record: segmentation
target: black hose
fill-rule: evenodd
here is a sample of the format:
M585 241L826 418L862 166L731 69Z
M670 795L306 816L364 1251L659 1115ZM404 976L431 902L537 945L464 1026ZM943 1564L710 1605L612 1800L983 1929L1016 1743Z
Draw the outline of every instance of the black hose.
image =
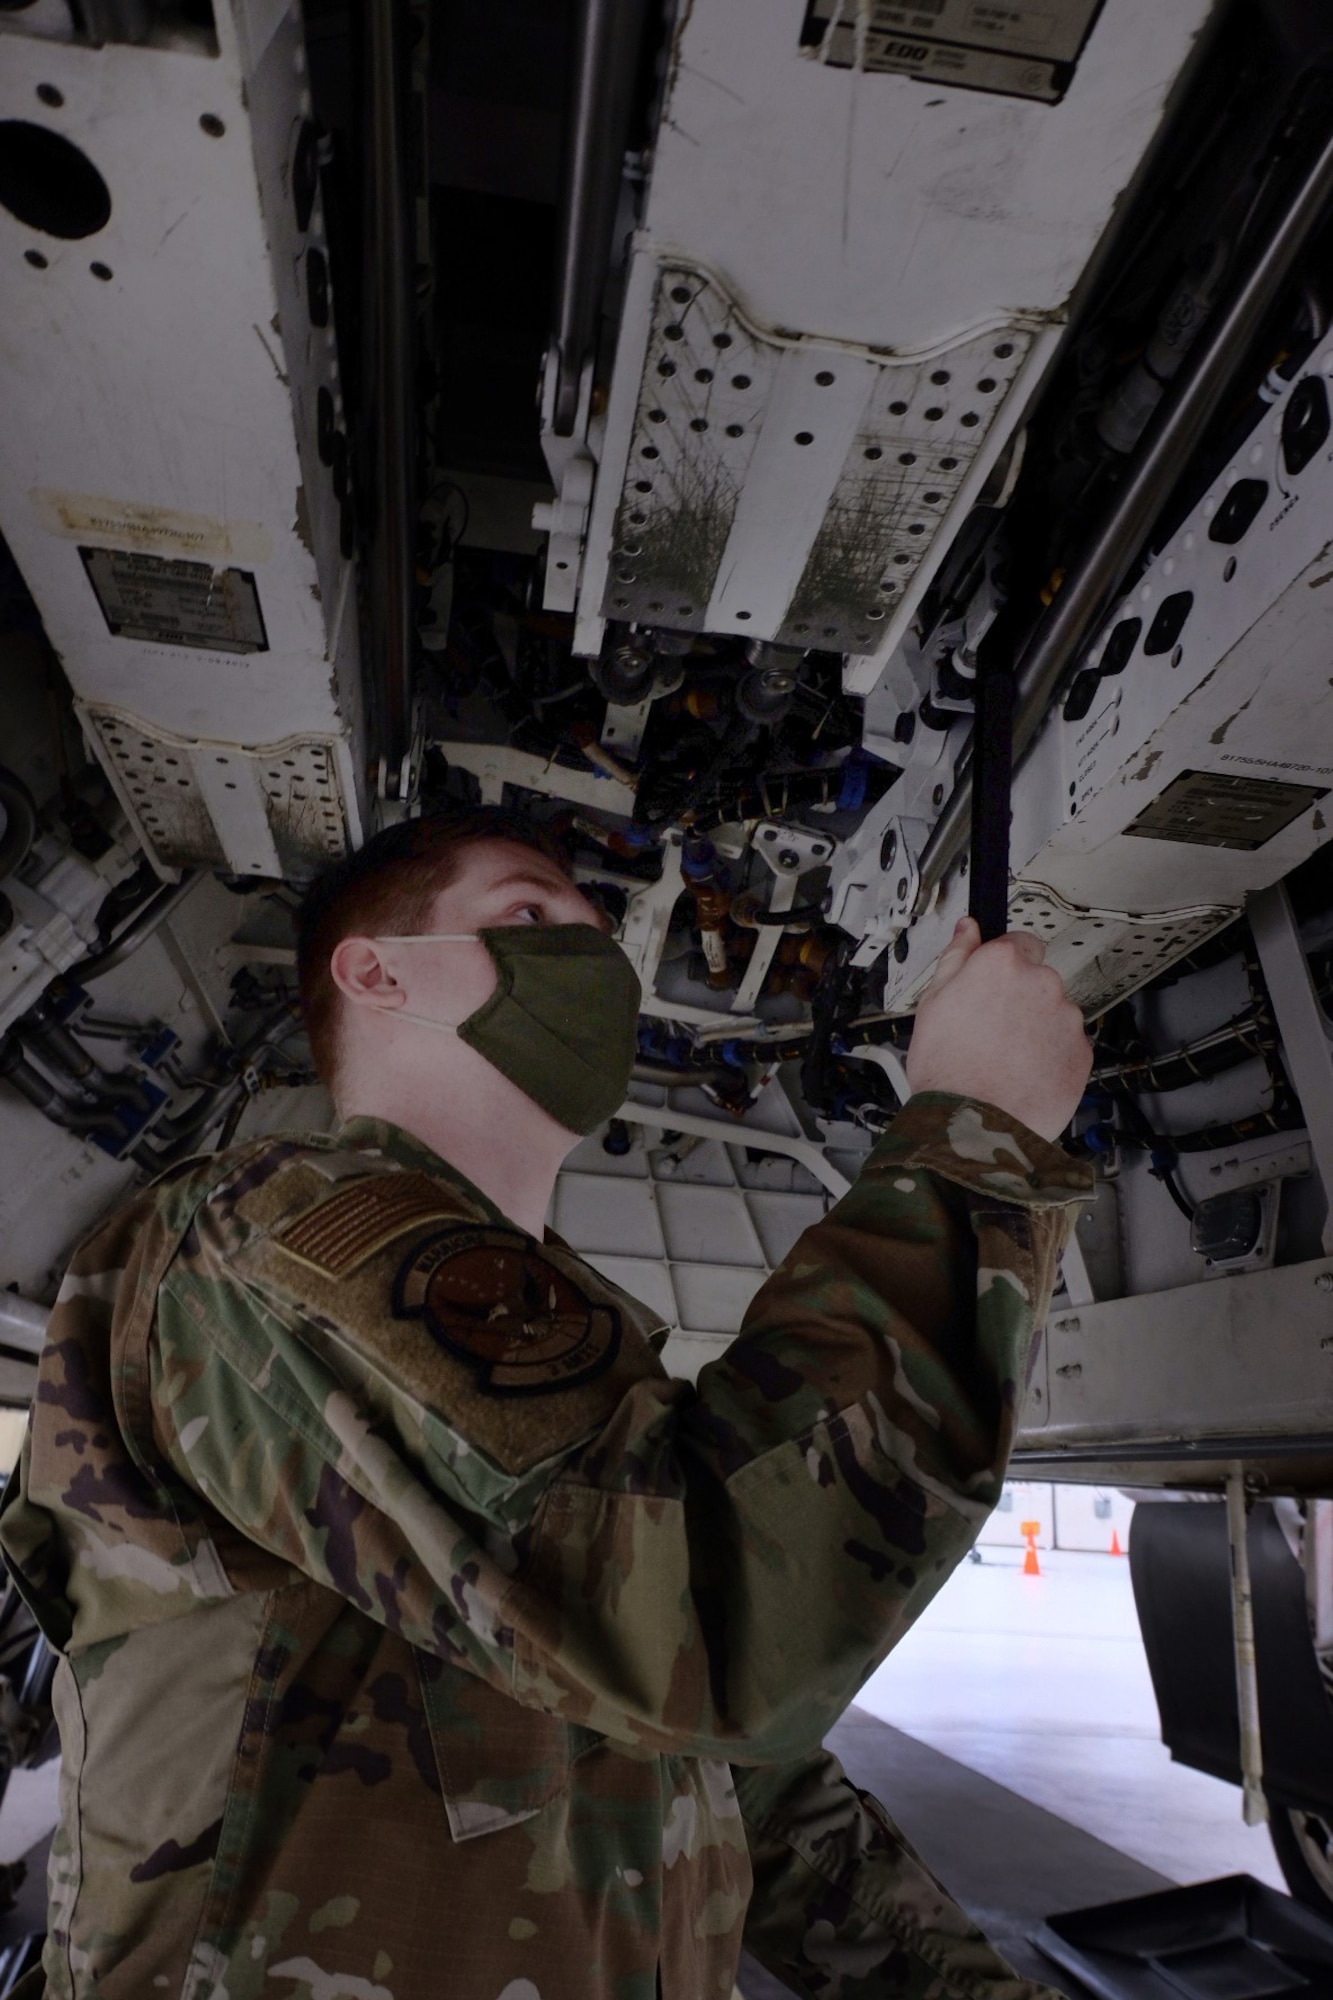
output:
M716 747L696 773L679 777L659 771L650 771L640 781L634 804L634 820L636 824L656 827L698 811L706 802L725 770L752 740L756 732L752 725L733 721L717 741Z
M1173 1175L1179 1152L1179 1142L1154 1131L1136 1098L1126 1090L1113 1093L1115 1103L1127 1114L1138 1142L1148 1150L1150 1158L1149 1173L1162 1183L1174 1204L1186 1219L1193 1221L1196 1210Z
M1178 1153L1199 1153L1237 1144L1248 1139L1306 1129L1306 1120L1299 1104L1291 1099L1274 1104L1272 1108L1229 1123L1210 1126L1176 1137L1172 1143Z
M59 978L67 984L84 985L126 961L133 953L172 912L193 887L197 878L192 872L183 876L179 882L165 885L144 905L110 944L68 968Z
M734 919L741 928L809 929L824 921L825 913L821 902L794 906L785 912L775 913L771 911L748 913Z
M126 1142L127 1133L106 1109L82 1109L66 1101L51 1082L27 1062L17 1039L8 1039L0 1045L0 1075L22 1096L54 1124L82 1136L101 1137L114 1141L118 1148Z
M264 1022L247 1042L230 1052L230 1059L241 1067L241 1074L219 1080L219 1084L203 1091L195 1103L177 1115L158 1121L151 1139L167 1141L161 1146L146 1143L135 1150L133 1157L156 1173L189 1156L198 1141L218 1119L227 1116L239 1094L244 1105L250 1094L243 1074L295 1021L297 1013L295 1003L288 1001Z
M62 1023L43 1020L43 1013L48 1010L45 1002L41 1002L17 1023L17 1032L26 1047L47 1065L59 1090L62 1075L80 1092L90 1096L96 1103L111 1107L122 1103L144 1119L151 1115L155 1102L146 1088L127 1075L105 1072Z
M725 1073L722 1065L702 1064L697 1067L679 1068L670 1065L636 1062L631 1070L632 1080L661 1087L682 1087L698 1085L710 1081L716 1081Z
M1276 1049L1270 1023L1260 1015L1249 1015L1188 1046L1156 1055L1144 1048L1141 1053L1126 1054L1112 1063L1095 1068L1090 1082L1094 1086L1124 1086L1159 1096L1215 1077L1252 1060L1264 1060Z
M249 1093L243 1093L233 1104L227 1113L215 1143L215 1152L225 1151L231 1144L248 1105L252 1101Z

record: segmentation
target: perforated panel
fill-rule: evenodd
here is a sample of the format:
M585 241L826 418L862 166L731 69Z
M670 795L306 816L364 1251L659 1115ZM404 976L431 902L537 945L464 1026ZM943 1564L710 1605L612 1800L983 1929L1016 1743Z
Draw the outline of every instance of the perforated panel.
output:
M149 734L142 726L112 713L95 713L89 718L94 722L105 758L121 781L123 801L145 844L157 859L168 866L221 866L225 862L224 846L194 781L192 757L184 744Z
M661 270L602 612L688 630L729 630L800 647L823 645L859 652L875 645L936 535L1031 345L1032 333L1022 326L991 330L923 360L893 361L833 342L782 340L754 328L717 281L679 264Z
M250 753L259 772L273 835L281 857L300 861L317 854L333 860L343 854L346 846L342 798L329 746L318 742L293 742Z
M349 845L344 800L331 744L301 739L254 747L215 741L191 741L149 731L141 721L113 711L83 708L81 717L141 836L157 861L167 867L198 866L227 868L240 874L308 873L315 864L341 856Z
M1047 962L1062 974L1069 997L1087 1014L1098 1012L1131 993L1233 919L1235 910L1221 905L1139 916L1115 911L1077 909L1043 886L1017 885L1010 898L1010 929L1032 931L1046 942Z

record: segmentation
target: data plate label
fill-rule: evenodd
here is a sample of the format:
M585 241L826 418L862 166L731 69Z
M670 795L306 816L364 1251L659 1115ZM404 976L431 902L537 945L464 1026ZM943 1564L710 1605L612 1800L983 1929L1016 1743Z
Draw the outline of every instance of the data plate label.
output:
M836 68L858 68L870 73L904 74L932 84L982 90L1055 104L1064 96L1102 0L1013 0L915 0L915 4L900 4L900 0L872 0L867 10L843 0L808 0L801 38L802 53Z
M206 563L164 558L133 551L80 546L79 553L109 630L120 637L217 652L249 654L269 649L253 573L237 568L216 569Z
M1327 789L1231 774L1184 771L1124 830L1129 835L1248 851L1257 850L1305 812L1317 800L1327 796Z

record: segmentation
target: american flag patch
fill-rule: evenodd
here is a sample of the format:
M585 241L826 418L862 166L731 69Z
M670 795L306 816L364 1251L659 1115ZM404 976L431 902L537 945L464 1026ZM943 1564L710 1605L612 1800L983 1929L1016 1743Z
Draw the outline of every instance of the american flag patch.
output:
M423 1173L374 1174L343 1185L339 1191L277 1232L272 1241L287 1253L330 1278L346 1278L391 1241L425 1222L459 1218L457 1205L442 1188Z

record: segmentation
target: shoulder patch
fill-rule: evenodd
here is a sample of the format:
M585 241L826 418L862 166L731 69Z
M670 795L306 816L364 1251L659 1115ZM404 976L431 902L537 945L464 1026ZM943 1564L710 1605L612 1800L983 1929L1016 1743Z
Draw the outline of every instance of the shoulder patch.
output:
M397 1237L429 1221L456 1215L456 1201L426 1174L409 1171L360 1176L274 1234L273 1242L288 1254L327 1277L346 1278Z
M499 1225L456 1224L436 1231L413 1246L395 1276L392 1303L396 1318L420 1318L435 1342L474 1368L483 1391L496 1396L521 1396L575 1388L603 1374L617 1358L622 1338L621 1314L613 1304L592 1298L568 1269L556 1264L530 1236L518 1229Z

